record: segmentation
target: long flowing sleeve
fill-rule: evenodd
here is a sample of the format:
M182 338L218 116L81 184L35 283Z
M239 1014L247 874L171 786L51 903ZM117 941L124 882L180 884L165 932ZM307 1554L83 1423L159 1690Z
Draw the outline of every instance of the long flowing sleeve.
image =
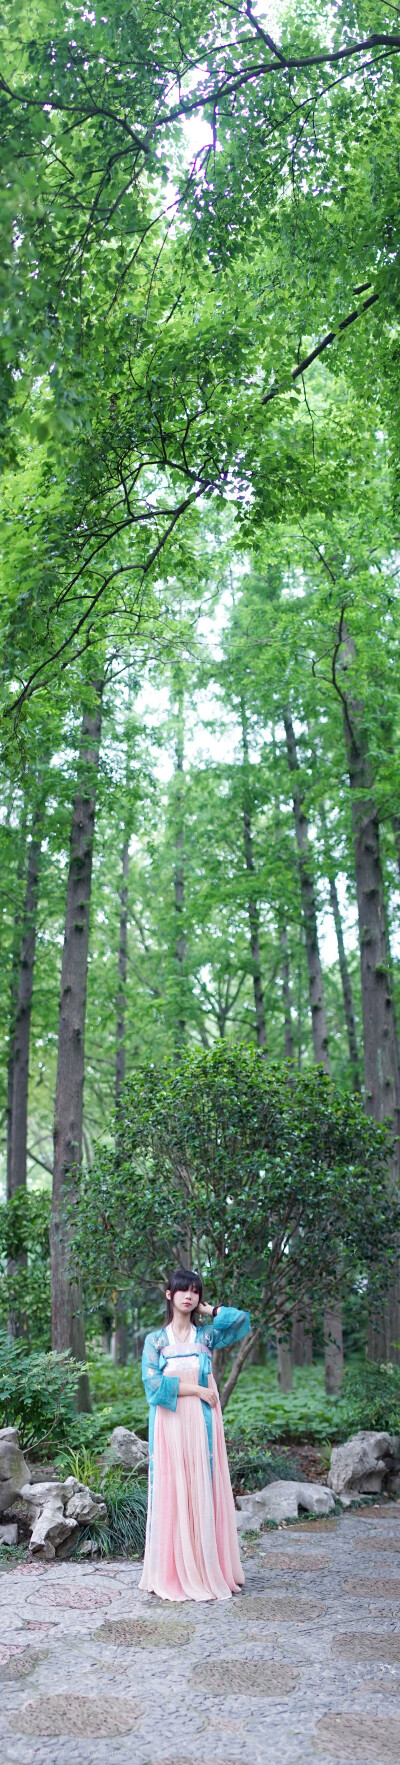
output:
M169 1375L165 1377L160 1369L158 1348L153 1336L151 1334L146 1337L143 1350L142 1363L142 1377L148 1403L153 1408L160 1405L171 1410L176 1410L179 1386L179 1379Z
M232 1307L221 1306L213 1321L211 1336L212 1348L228 1347L241 1340L250 1332L251 1324L249 1313Z

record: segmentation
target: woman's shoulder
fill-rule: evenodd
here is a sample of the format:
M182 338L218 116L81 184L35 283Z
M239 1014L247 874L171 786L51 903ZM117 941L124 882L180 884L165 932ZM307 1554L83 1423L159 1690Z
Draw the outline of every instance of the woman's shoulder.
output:
M212 1323L209 1324L199 1325L196 1330L196 1340L200 1346L212 1353Z
M144 1343L144 1352L148 1349L152 1349L156 1348L158 1350L168 1343L168 1338L166 1326L161 1326L146 1335Z

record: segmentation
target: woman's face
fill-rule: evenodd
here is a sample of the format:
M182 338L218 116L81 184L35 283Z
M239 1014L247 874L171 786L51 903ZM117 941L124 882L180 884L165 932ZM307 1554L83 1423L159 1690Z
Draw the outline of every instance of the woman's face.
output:
M175 1291L172 1302L174 1311L180 1316L189 1315L197 1306L199 1299L199 1291L195 1288L189 1288L183 1291L179 1289ZM166 1293L166 1298L171 1300L171 1294L169 1288Z

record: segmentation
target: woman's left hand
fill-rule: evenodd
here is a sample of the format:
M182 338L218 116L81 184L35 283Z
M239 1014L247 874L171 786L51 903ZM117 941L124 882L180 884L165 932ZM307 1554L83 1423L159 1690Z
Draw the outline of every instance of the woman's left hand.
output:
M198 1305L198 1311L203 1315L212 1317L214 1309L212 1305L202 1302Z

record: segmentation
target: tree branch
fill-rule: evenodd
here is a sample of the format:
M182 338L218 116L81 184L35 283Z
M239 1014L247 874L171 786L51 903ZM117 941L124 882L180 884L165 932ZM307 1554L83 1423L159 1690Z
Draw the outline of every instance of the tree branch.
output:
M359 307L350 312L345 319L341 321L336 330L331 330L299 364L291 372L291 379L293 383L300 377L316 358L320 356L331 343L366 311L380 299L380 293L374 293ZM277 382L263 397L261 405L265 405L282 392L286 392L288 388L287 383Z

